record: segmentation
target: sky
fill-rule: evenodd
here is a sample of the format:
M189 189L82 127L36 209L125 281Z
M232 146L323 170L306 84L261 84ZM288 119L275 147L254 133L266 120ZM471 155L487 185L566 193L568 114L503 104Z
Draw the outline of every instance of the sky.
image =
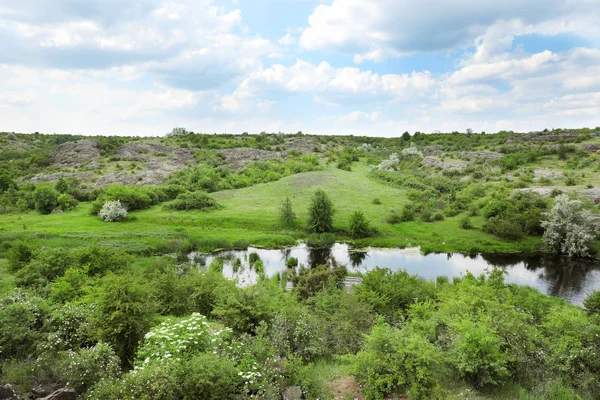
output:
M395 136L408 132L522 131L600 126L600 0L328 0L0 0L0 131L143 136L165 135L175 126L202 133L285 132Z

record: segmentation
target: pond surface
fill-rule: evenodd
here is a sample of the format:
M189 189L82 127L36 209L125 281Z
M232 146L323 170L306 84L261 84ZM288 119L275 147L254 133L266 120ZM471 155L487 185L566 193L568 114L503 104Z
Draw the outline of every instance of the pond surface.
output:
M574 304L581 305L584 298L595 290L600 290L600 264L594 260L571 260L567 258L548 255L492 254L471 255L438 253L422 254L418 248L396 249L381 249L373 248L362 251L357 251L344 244L337 243L329 247L312 248L304 244L284 249L260 249L251 247L243 251L224 251L209 255L190 253L190 259L199 264L208 266L214 258L220 259L224 266L223 272L225 276L237 280L240 285L249 285L257 280L256 272L250 267L249 256L252 252L258 254L264 265L265 274L269 277L286 270L286 260L291 257L297 258L299 263L308 266L330 263L334 260L341 264L345 264L350 271L363 273L378 266L395 271L404 269L411 274L432 280L439 276L445 276L450 279L461 276L468 271L476 275L494 267L501 267L507 269L506 282L534 287L544 294L561 297ZM239 257L242 266L234 274L234 262Z

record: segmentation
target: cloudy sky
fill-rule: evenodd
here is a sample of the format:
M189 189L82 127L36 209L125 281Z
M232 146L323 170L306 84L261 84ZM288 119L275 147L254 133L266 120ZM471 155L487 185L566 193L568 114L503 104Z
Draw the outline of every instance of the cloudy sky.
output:
M461 131L536 130L546 128L600 126L600 0L328 0L0 0L0 131L136 135L162 135L178 125L197 132L297 132L392 136L407 131Z

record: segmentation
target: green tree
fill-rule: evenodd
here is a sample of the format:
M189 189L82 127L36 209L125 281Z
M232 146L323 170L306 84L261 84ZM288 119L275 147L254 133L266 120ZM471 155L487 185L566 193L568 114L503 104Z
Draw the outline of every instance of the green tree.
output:
M321 189L317 189L313 194L309 210L309 214L308 229L310 232L319 233L329 232L333 231L333 221L334 209L331 201L325 192Z
M283 202L280 208L280 221L286 226L291 226L295 220L296 216L292 208L292 204L290 199L291 198L287 197L286 198Z
M125 366L130 365L138 345L144 334L150 328L154 310L154 305L149 288L135 281L130 276L122 276L115 275L107 277L99 303L99 313L97 323L100 329L102 338L113 347Z
M349 233L351 237L356 239L368 237L370 235L371 231L370 225L362 211L356 211L350 216L349 229Z
M63 211L69 211L77 209L78 205L78 201L72 196L68 194L64 193L63 193L58 196L57 201L58 207Z
M57 205L57 199L59 194L52 185L47 183L44 183L37 186L33 194L36 209L42 214L50 214Z

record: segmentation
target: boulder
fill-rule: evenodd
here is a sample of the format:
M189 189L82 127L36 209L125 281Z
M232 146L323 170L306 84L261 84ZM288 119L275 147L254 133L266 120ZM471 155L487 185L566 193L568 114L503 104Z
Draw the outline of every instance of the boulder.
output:
M291 386L287 388L286 388L283 393L283 399L286 400L300 400L303 398L302 391L300 386Z
M22 397L16 394L12 386L13 385L8 384L7 385L1 386L0 387L0 400L22 400Z

